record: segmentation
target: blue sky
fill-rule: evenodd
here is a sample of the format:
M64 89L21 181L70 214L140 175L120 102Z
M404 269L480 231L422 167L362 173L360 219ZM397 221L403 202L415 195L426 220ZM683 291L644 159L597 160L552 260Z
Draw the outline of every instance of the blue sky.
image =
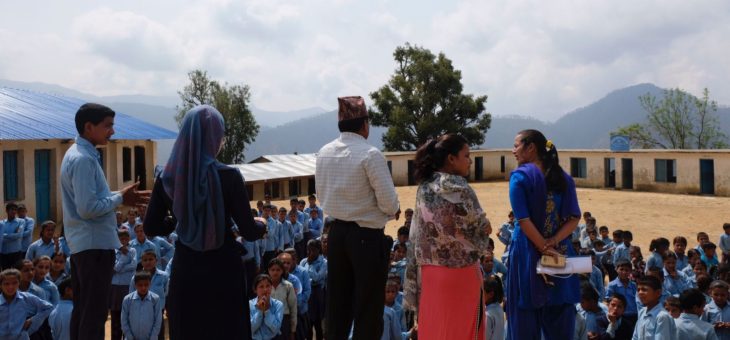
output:
M391 52L406 41L446 55L462 73L465 92L489 96L487 110L498 115L516 114L551 120L575 108L587 105L614 89L648 81L663 87L679 87L697 94L706 86L718 103L730 105L729 62L730 1L525 1L521 0L497 1L378 1L330 0L292 1L263 0L247 1L24 1L4 2L0 17L0 79L53 83L97 95L142 94L174 96L185 84L187 71L196 68L207 69L212 77L231 83L244 83L251 86L253 104L262 109L284 111L316 106L334 110L337 96L357 94L365 96L387 82L395 67Z

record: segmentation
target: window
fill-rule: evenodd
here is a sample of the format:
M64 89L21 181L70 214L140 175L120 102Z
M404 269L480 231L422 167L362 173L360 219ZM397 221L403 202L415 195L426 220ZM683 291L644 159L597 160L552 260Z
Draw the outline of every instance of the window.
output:
M676 161L672 159L655 159L655 181L657 182L676 183Z
M505 156L501 156L500 159L500 169L501 173L505 173L506 169L506 163Z
M271 190L270 195L271 193L272 198L280 198L280 182L278 181L271 183Z
M132 159L132 155L131 148L127 147L123 147L122 152L122 166L123 180L124 182L131 181L132 179L132 169L131 165Z
M571 176L575 178L587 178L587 165L586 158L570 158Z
M308 195L315 194L316 192L316 184L314 176L313 176L308 179Z
M299 196L300 188L300 183L299 179L294 179L289 181L289 196Z
M7 201L17 200L19 197L19 188L18 181L19 177L18 160L18 151L3 151L3 158L4 162L3 169L4 195L4 200Z

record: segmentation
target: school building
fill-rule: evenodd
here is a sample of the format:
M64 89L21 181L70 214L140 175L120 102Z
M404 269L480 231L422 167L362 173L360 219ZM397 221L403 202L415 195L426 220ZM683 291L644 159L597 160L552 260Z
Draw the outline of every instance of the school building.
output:
M597 150L560 150L560 163L564 170L572 175L578 187L615 189L688 194L698 194L722 196L730 196L730 150L634 150L623 152ZM269 155L260 157L248 164L237 165L245 177L250 200L262 200L265 193L270 193L273 199L286 199L292 196L304 196L315 191L314 171L316 160L316 154L300 155ZM510 150L506 149L471 150L472 166L469 181L506 181L517 164ZM384 152L395 186L416 185L413 177L415 152Z
M40 223L51 218L59 223L62 216L61 196L59 183L61 162L65 153L74 142L77 133L74 121L76 111L86 101L79 99L57 95L10 88L0 87L0 164L2 178L0 183L3 205L2 217L5 218L4 205L9 202L24 203L28 209L28 214ZM155 139L174 139L178 133L155 126L117 111L115 116L114 135L108 145L99 147L101 164L111 189L116 190L139 179L141 189L151 189L157 149Z

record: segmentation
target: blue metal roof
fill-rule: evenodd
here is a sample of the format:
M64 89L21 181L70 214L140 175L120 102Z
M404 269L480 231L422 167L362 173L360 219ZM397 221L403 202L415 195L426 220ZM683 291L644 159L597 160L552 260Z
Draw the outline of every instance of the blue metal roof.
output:
M75 113L86 101L81 99L52 94L35 92L26 90L0 87L0 140L72 139L78 135L74 121ZM177 133L116 111L114 128L115 132L111 139L123 140L173 139L177 137Z

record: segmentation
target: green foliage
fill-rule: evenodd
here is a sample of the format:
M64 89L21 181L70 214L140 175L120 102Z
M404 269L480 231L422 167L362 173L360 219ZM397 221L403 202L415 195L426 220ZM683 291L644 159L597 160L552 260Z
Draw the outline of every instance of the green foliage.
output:
M619 129L614 133L629 136L631 140L632 146L640 148L686 149L707 149L728 148L727 136L721 131L719 121L714 114L717 110L717 105L715 101L709 99L709 92L705 87L702 98L698 98L680 89L664 90L664 97L658 100L654 95L648 94L638 97L641 105L647 112L647 124L632 124Z
M389 151L402 151L413 150L430 139L446 133L460 133L473 145L479 145L483 143L485 135L491 124L491 115L485 111L486 96L475 97L470 94L462 94L461 72L454 69L451 61L442 53L436 56L426 49L408 44L396 48L394 55L397 67L389 82L378 90L370 94L375 106L369 110L372 125L389 127L383 138L384 148Z
M206 71L194 70L188 73L190 83L185 86L183 90L178 92L183 103L176 107L177 113L175 118L179 125L186 112L197 105L206 104L213 106L222 114L225 120L225 140L223 148L217 159L226 164L235 164L244 162L244 152L246 145L254 142L259 130L259 126L249 108L250 90L247 85L234 85L222 84L209 78Z

